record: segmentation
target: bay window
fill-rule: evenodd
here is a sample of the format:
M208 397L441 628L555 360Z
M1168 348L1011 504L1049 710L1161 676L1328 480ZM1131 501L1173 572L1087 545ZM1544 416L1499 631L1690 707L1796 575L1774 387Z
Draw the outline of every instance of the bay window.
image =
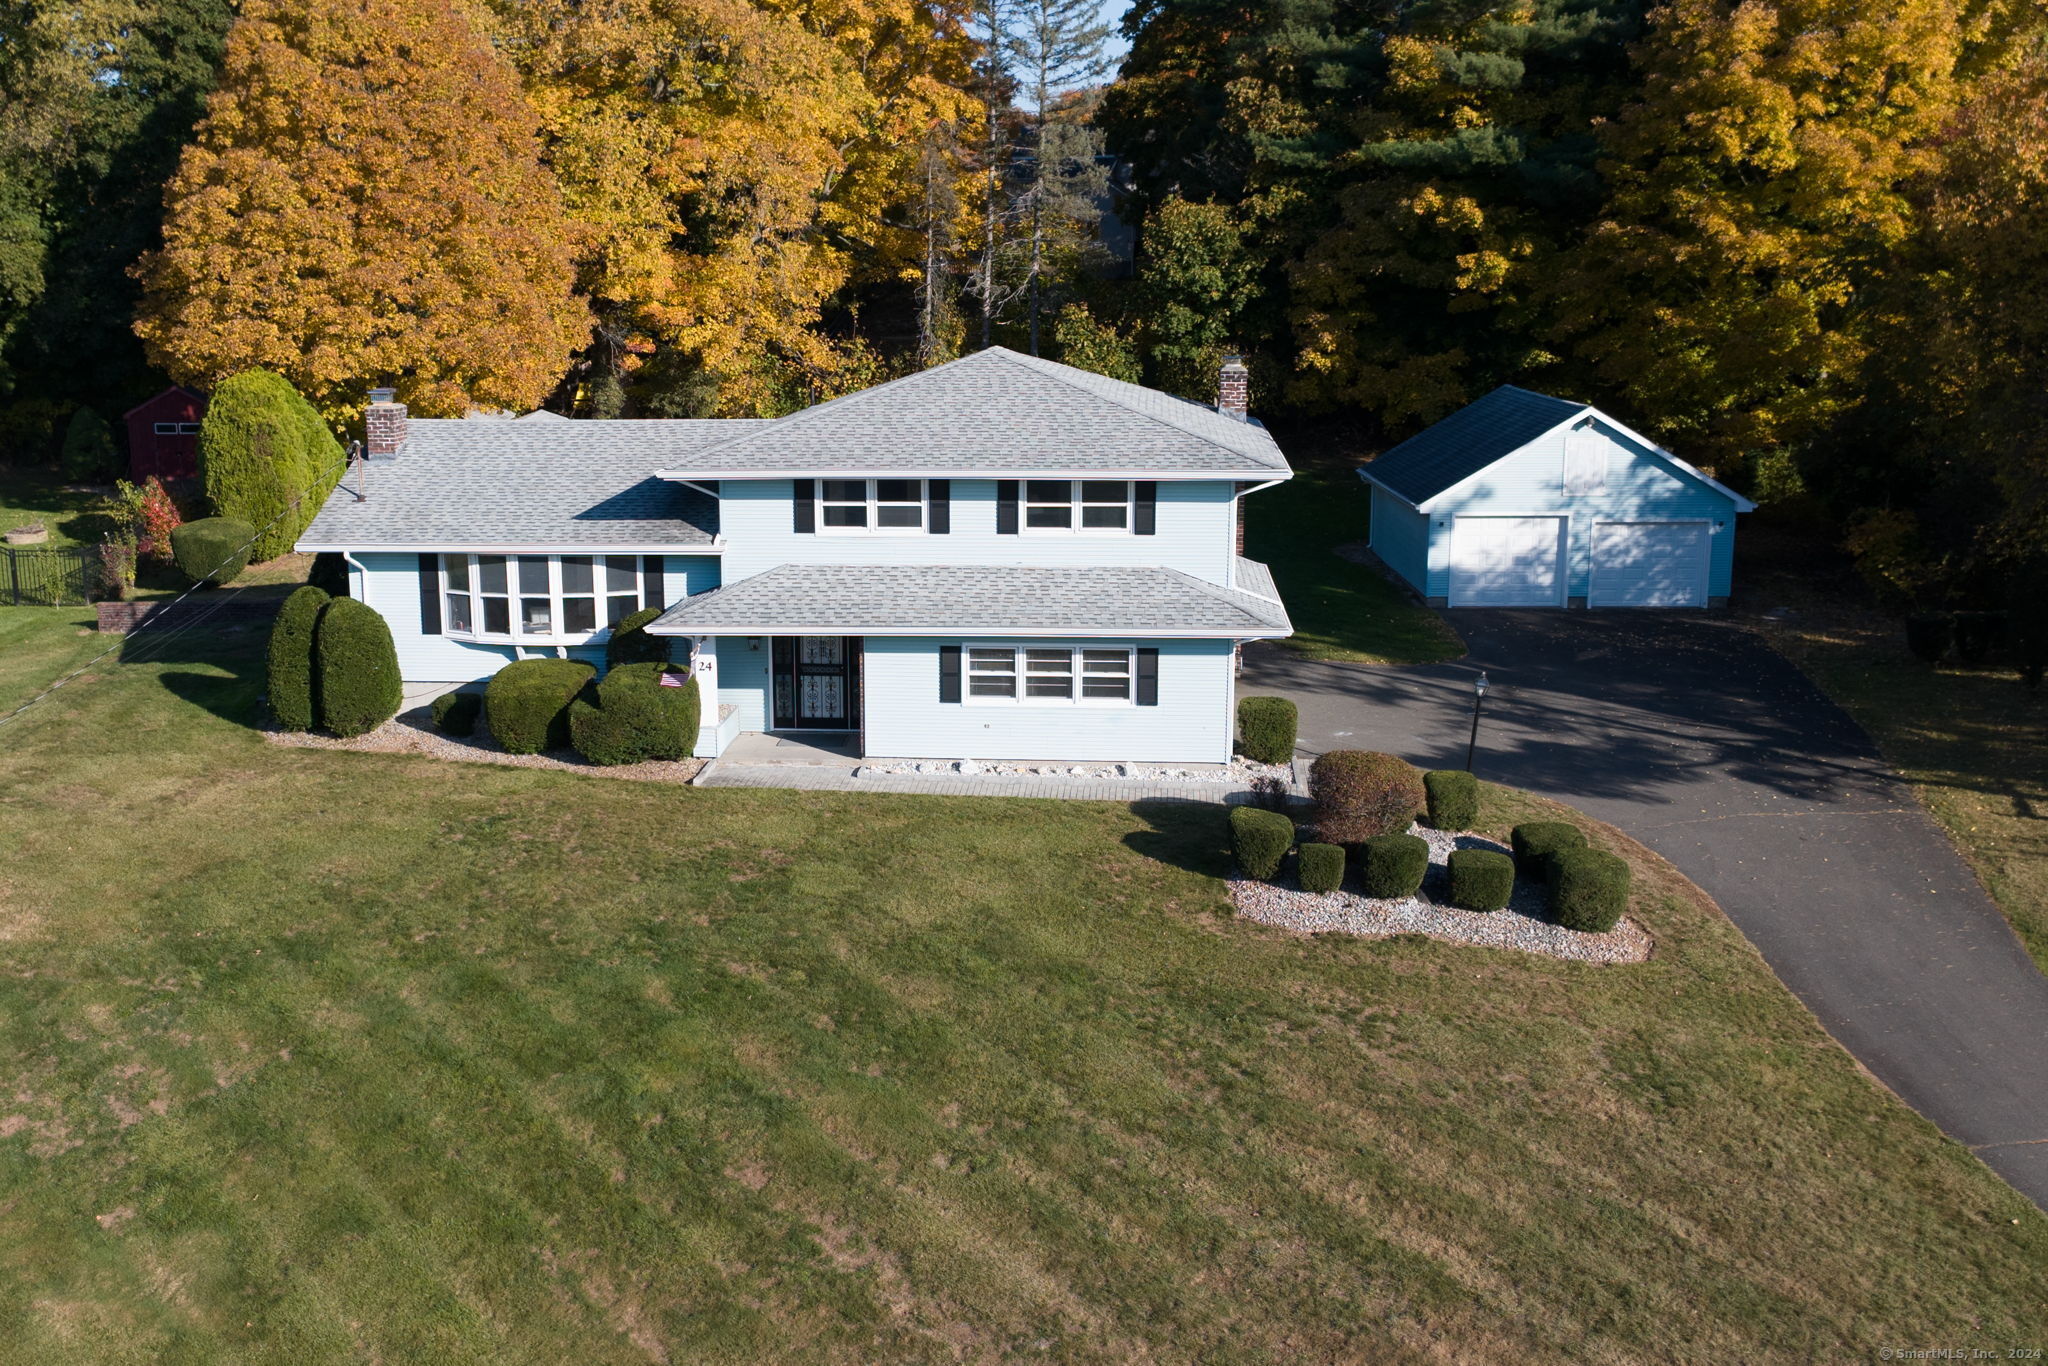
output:
M1021 646L969 646L966 650L966 701L973 703L1128 705L1134 703L1134 650L1125 646L1087 647L1025 645Z
M1114 533L1132 530L1132 485L1129 481L1032 479L1024 481L1024 529L1036 532L1076 531Z
M832 533L882 532L916 532L926 527L926 481L913 479L827 479L822 481L820 530Z
M521 556L448 554L440 557L443 580L444 630L447 634L514 639L583 637L615 623L641 606L638 556Z

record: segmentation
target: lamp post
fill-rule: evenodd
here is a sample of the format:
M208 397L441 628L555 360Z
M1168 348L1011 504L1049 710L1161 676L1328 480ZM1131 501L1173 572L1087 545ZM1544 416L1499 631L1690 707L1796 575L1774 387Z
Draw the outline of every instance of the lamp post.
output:
M1473 771L1473 764L1476 751L1476 743L1483 700L1489 685L1486 673L1482 670L1474 682L1474 703L1466 769L1468 773Z

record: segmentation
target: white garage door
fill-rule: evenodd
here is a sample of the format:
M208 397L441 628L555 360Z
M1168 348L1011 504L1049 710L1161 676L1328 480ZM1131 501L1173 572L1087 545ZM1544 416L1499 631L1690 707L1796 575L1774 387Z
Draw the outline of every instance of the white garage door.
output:
M1701 522L1603 522L1595 526L1589 606L1701 607L1708 603L1709 527Z
M1562 606L1563 517L1457 517L1452 522L1449 605L1453 606Z

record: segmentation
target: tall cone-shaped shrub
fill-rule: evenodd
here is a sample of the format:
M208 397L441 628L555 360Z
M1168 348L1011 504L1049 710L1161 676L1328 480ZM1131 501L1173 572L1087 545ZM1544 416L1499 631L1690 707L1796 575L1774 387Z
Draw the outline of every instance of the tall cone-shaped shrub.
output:
M317 623L322 610L330 602L330 594L309 584L296 590L287 599L274 622L268 650L268 695L273 716L282 728L292 731L310 731L319 718L315 686L314 647Z
M227 378L213 393L199 434L198 457L203 487L216 515L244 520L258 533L250 557L260 562L288 552L340 477L345 456L337 440L316 411L280 374L255 368Z

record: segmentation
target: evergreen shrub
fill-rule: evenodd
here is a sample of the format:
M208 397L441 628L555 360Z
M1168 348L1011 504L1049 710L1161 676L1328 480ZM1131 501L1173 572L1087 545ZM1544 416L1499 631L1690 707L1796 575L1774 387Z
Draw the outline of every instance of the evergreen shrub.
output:
M1425 795L1419 772L1406 761L1389 754L1359 751L1330 751L1316 759L1310 771L1310 790L1315 803L1318 832L1323 841L1350 845L1378 835L1405 832L1423 806Z
M1426 794L1427 823L1434 829L1449 831L1464 831L1472 829L1478 818L1478 784L1473 774L1462 770L1438 770L1425 773L1423 779Z
M570 705L597 670L586 661L559 659L527 659L508 663L489 680L484 693L484 716L491 735L509 753L528 754L569 747L571 740L568 714Z
M314 655L318 620L331 595L310 584L294 591L285 601L275 619L269 641L267 683L271 711L278 725L289 731L303 732L312 729L320 720Z
M1493 850L1459 849L1448 855L1449 900L1454 907L1475 912L1494 912L1506 907L1511 897L1515 879L1515 863L1510 856Z
M578 753L592 764L611 765L686 758L693 753L700 721L700 693L695 677L670 665L648 662L621 665L609 671L600 682L585 687L568 708L571 739ZM681 680L681 687L662 684L664 675Z
M1237 705L1238 751L1247 758L1260 763L1278 765L1290 763L1293 757L1297 733L1298 715L1296 705L1288 699L1267 696L1241 698Z
M1231 807L1229 818L1233 849L1238 865L1247 876L1263 880L1274 877L1295 839L1295 829L1291 820L1282 814L1247 806Z
M111 478L118 472L119 456L112 431L107 422L92 408L82 406L73 412L65 431L60 456L60 470L65 479L77 481L98 481Z
M252 558L262 562L289 551L340 477L344 456L338 441L315 409L280 374L253 368L224 380L212 393L198 438L198 460L204 492L216 515L239 517L258 530Z
M1335 892L1341 887L1345 873L1346 855L1343 846L1321 843L1306 843L1301 845L1298 853L1299 879L1302 890L1313 893L1324 894Z
M1629 905L1630 869L1624 860L1613 854L1587 848L1563 850L1553 858L1551 868L1551 909L1559 924L1574 931L1600 933L1612 930Z
M613 629L606 645L606 665L608 670L635 664L664 664L670 662L670 637L650 635L644 628L662 614L663 608L650 607L638 610L621 619Z
M483 710L483 694L467 691L444 693L431 703L431 714L434 725L443 733L455 737L471 737Z
M1405 834L1390 834L1372 837L1360 843L1359 852L1361 889L1366 896L1378 899L1399 899L1413 896L1419 889L1427 872L1429 846L1421 837Z
M383 617L368 605L349 598L330 599L318 616L315 640L316 688L322 725L336 735L348 737L367 733L396 715L402 701L402 684L393 637Z
M177 525L170 533L172 557L178 569L194 583L226 584L239 575L249 562L253 530L248 523L237 518L222 516L202 519Z
M1557 821L1539 821L1521 824L1512 829L1510 841L1517 870L1524 876L1548 878L1550 858L1561 852L1584 847L1586 842L1582 831L1569 823Z

